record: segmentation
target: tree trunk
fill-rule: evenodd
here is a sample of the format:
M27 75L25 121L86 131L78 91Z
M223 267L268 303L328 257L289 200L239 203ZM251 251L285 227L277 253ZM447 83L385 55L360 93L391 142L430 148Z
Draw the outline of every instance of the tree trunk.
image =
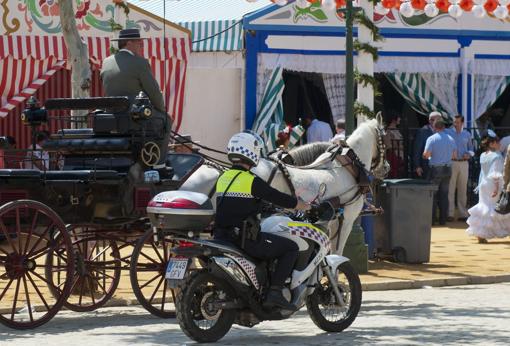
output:
M82 42L81 38L76 25L75 15L73 5L74 0L59 0L60 14L60 19L62 30L68 53L68 61L71 65L72 77L72 98L81 98L90 96L91 70L89 63L88 48L86 44ZM72 111L72 128L86 127L86 111ZM74 122L84 120L84 123Z

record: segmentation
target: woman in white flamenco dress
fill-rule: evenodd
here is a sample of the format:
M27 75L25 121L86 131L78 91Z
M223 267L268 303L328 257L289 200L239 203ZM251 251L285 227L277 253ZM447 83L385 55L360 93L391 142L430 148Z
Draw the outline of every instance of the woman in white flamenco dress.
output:
M489 136L482 141L482 147L487 148L480 158L481 170L479 180L479 184L477 188L479 196L479 203L468 210L470 216L467 221L469 227L466 232L470 235L478 238L479 243L486 243L487 239L496 238L502 238L510 236L510 214L504 215L499 214L494 210L500 194L503 189L503 158L499 150L500 146L499 139L492 132L493 136Z

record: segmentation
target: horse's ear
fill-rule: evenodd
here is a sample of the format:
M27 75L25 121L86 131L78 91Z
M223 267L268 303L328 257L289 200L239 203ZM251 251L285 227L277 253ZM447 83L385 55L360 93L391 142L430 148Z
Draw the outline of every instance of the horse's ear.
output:
M383 126L382 112L380 110L376 115L376 119L379 126Z

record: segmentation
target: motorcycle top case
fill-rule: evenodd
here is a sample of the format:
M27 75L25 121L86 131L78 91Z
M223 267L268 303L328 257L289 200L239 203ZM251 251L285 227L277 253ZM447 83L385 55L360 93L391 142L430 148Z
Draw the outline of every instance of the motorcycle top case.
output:
M214 211L212 202L207 195L195 192L185 191L167 191L156 195L149 203L147 209L147 213L151 222L152 226L162 230L166 233L170 233L178 235L187 235L190 231L194 233L199 233L205 229L212 221L214 217Z

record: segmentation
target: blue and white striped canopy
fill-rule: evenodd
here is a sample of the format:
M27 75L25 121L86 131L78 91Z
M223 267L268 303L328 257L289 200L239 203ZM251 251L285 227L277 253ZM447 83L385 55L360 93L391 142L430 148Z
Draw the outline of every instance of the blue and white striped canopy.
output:
M258 10L271 4L271 0L261 0L254 2L249 2L245 0L181 0L177 1L159 0L128 0L129 3L141 8L159 17L180 25L192 31L193 51L203 52L206 51L230 51L241 50L243 47L243 36L242 19L244 15Z

